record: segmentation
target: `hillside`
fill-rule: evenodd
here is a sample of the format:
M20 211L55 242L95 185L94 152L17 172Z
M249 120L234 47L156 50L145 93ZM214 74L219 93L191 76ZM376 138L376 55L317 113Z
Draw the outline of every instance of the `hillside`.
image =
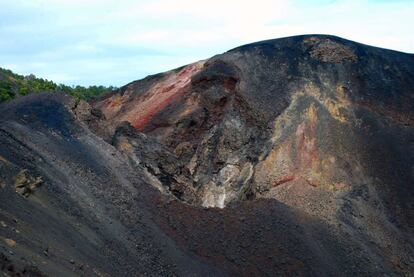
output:
M96 86L85 87L81 86L77 86L73 87L61 84L57 84L52 81L40 78L36 78L34 75L24 76L14 73L10 70L0 68L0 102L11 100L18 97L27 95L31 93L48 92L62 92L81 100L90 100L102 94L107 93L115 89L114 87Z
M55 276L332 276L412 276L414 269L414 55L368 46L333 36L307 35L264 41L242 46L206 60L133 82L87 103L60 93L32 94L0 105L0 234L0 266L3 272Z

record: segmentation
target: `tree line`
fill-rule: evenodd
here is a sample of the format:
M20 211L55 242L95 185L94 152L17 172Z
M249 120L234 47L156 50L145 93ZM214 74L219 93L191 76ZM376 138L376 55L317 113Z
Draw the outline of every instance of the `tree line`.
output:
M62 84L57 84L52 81L35 77L37 76L31 75L25 76L14 73L10 70L0 68L0 102L8 101L17 97L26 95L30 93L49 92L63 92L74 97L74 98L88 101L104 93L117 89L112 86L107 87L105 86L91 86L87 87L81 86L70 86Z

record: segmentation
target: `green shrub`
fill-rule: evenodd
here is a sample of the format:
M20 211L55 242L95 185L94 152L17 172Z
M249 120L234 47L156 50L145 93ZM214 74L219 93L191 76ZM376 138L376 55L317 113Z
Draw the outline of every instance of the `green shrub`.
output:
M0 101L5 101L10 100L14 98L14 94L12 88L12 86L10 82L1 80L0 83Z
M52 81L40 78L37 78L33 75L24 77L24 76L16 74L9 70L0 68L0 78L6 79L0 81L0 102L11 100L17 96L14 91L18 92L18 95L26 95L30 93L47 92L62 92L72 96L79 100L90 100L100 95L115 89L114 87L96 86L85 87L81 86L75 86L73 87L62 84L57 84Z

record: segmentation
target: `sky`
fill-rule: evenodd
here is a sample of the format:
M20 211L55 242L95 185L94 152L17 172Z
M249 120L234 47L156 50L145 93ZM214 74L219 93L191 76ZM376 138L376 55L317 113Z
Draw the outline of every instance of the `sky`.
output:
M414 53L414 0L251 0L247 1L239 0L77 0L0 0L0 67L11 69L17 73L27 75L32 73L39 77L70 85L107 85L120 86L148 75L168 70L222 53L232 48L245 44L262 40L304 34L331 34L367 44L406 52Z

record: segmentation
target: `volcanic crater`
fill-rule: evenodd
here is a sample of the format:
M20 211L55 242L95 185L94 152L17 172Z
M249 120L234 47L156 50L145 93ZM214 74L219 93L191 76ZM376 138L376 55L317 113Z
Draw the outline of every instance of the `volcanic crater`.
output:
M129 276L133 275L192 276L272 276L276 275L313 276L360 276L375 275L410 276L414 273L414 189L414 126L414 55L368 46L329 35L307 35L264 41L245 45L205 60L136 81L90 102L80 102L62 94L43 94L31 95L0 105L0 185L0 267L7 274L32 274L56 276Z

